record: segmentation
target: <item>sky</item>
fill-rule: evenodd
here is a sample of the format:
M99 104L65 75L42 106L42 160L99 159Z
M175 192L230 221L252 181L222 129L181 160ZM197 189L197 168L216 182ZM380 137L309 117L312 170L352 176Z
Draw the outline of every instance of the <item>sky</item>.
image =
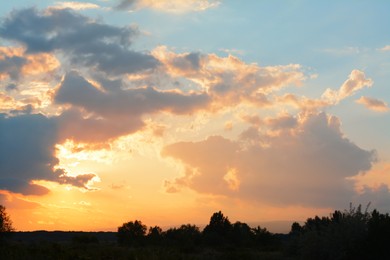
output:
M302 221L315 215L326 216L336 209L341 210L360 204L387 213L390 207L390 84L390 30L390 1L346 0L340 1L282 0L198 0L101 0L76 2L16 0L2 2L0 10L0 204L5 206L17 230L114 230L123 223L137 219L150 226L158 225L164 227L186 224L206 224L213 213L221 210L232 221L248 222Z

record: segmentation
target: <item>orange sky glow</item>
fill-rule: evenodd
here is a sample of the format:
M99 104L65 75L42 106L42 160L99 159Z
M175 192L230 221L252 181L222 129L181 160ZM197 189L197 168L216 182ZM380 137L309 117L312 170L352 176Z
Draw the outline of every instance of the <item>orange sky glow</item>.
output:
M356 13L370 8L377 11L365 13L351 20L342 14L348 2L331 4L323 10L310 1L294 1L283 6L273 1L249 1L244 4L224 0L184 1L157 1L137 0L61 2L45 0L38 3L6 3L0 10L0 202L5 206L17 230L57 230L112 231L125 222L137 219L150 226L170 227L188 223L200 225L207 224L211 215L220 210L234 222L260 223L281 222L281 226L270 231L288 232L289 223L348 208L350 203L366 205L387 212L390 205L390 148L389 72L389 36L378 29L378 19L389 20L384 3L353 7ZM312 21L314 10L319 20Z

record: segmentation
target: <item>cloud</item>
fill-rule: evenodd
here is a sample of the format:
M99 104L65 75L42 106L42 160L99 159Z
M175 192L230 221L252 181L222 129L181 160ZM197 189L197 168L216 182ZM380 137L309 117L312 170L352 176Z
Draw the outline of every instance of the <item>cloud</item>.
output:
M96 116L84 116L80 110L74 109L65 110L57 119L59 128L59 142L63 142L68 139L79 142L88 143L99 143L106 142L124 135L131 134L143 128L144 124L140 117L132 117L130 116L126 118L118 117L110 118L112 117L103 118Z
M4 93L0 92L0 112L6 112L10 110L15 108L16 106L16 101L10 96Z
M364 73L364 72L357 70L353 70L350 74L348 79L344 82L338 91L336 91L329 89L326 90L323 95L323 99L328 100L336 104L342 100L354 94L356 91L361 89L365 87L370 87L374 84L373 83L372 79L366 77Z
M59 62L53 55L48 53L30 54L26 54L24 49L19 47L0 47L0 79L4 79L8 78L14 81L18 81L21 76L32 75L37 75L41 73L48 73L55 70L59 67Z
M165 184L170 191L178 191L183 188L188 187L200 193L213 194L262 202L284 205L326 206L332 207L346 205L356 194L353 184L347 178L369 170L376 158L374 151L367 151L360 148L343 136L340 127L340 122L336 117L328 116L324 113L314 114L301 115L295 124L288 124L290 131L281 131L276 135L260 134L255 127L250 127L252 134L246 135L247 139L253 138L256 142L260 137L262 143L254 142L244 145L239 141L232 141L219 136L214 136L200 142L181 142L165 147L162 154L179 160L185 167L185 175ZM236 185L234 190L226 179L229 172L233 172Z
M167 187L173 191L175 186L187 186L199 192L204 193L223 194L227 192L228 183L226 183L223 179L230 164L234 165L235 155L239 148L239 146L233 142L219 136L211 136L207 140L196 143L188 142L181 142L165 147L162 153L165 156L171 156L182 162L186 167L185 176L177 179L172 183L168 182Z
M326 107L332 106L333 103L325 98L310 98L303 96L298 96L294 94L289 93L281 96L276 97L275 102L280 105L290 105L302 111L308 111L312 112L314 111L318 111Z
M134 51L129 48L133 40L138 34L137 28L133 27L119 27L107 25L76 13L69 9L47 9L43 11L39 11L33 8L13 11L9 16L4 19L0 27L0 33L2 38L19 42L25 46L27 53L38 53L58 51L65 53L71 63L85 67L96 69L110 75L119 75L154 69L158 64L157 60L148 54Z
M82 189L89 190L94 190L94 189L89 187L88 184L98 177L94 174L79 174L81 175L74 176L70 176L64 175L60 176L59 181L59 183L64 184L69 184L75 187L84 188Z
M21 72L21 68L27 63L27 60L23 57L22 56L19 51L8 48L0 47L0 79L4 79L8 77L12 79L13 80L15 80L19 78Z
M387 104L383 101L376 99L363 96L356 100L356 103L364 105L367 108L374 111L379 112L385 112L389 111L389 108Z
M28 115L6 118L4 115L0 117L1 146L0 151L0 168L1 178L0 176L1 189L7 189L15 192L19 192L25 194L41 194L45 192L45 188L31 183L34 179L56 180L56 175L52 167L58 164L58 160L54 156L54 146L56 139L56 127L53 121L41 115Z
M24 209L22 210L31 209L35 209L40 207L42 206L38 203L18 198L18 197L13 194L4 191L0 191L0 204L4 205L7 209Z
M390 45L387 45L383 47L378 50L385 51L390 51Z
M160 91L152 87L128 89L124 90L120 89L110 92L101 91L76 72L70 72L65 77L55 96L56 103L70 104L84 109L102 116L123 117L139 116L146 113L153 113L161 111L165 111L180 114L185 114L190 113L200 107L204 107L208 102L208 96L204 93L198 94L194 93L188 94L182 93L178 91Z
M212 0L188 0L184 1L180 0L122 0L116 7L117 10L138 9L149 8L163 12L174 13L178 14L182 13L203 11L212 8L217 7L220 3L220 1Z
M70 1L68 2L56 2L56 4L50 8L59 9L68 9L66 8L78 10L91 9L97 9L101 7L97 4L84 2L78 2Z
M40 114L34 114L20 115L13 117L6 117L3 113L0 118L0 189L8 190L16 193L20 193L26 195L43 195L49 192L48 188L32 183L36 180L44 180L75 185L76 182L68 176L65 170L56 167L60 161L55 156L55 145L58 139L57 132L57 125L54 118L48 118ZM96 175L84 175L86 176L76 178L78 188L83 183L86 185Z
M204 93L193 93L187 94L177 91L160 91L151 87L130 89L125 90L119 89L111 91L104 91L93 85L75 71L67 74L55 94L55 102L59 104L67 104L91 114L85 117L81 112L74 109L64 112L59 118L59 123L61 126L61 135L64 138L72 138L79 141L103 141L123 135L132 133L142 128L144 124L141 118L143 114L151 114L164 111L176 114L188 114L207 106L210 98Z
M330 54L343 56L348 55L355 55L360 53L362 51L357 47L353 47L349 46L351 47L347 47L339 49L324 49L323 51Z
M257 106L269 106L271 103L267 98L270 93L292 85L300 86L305 79L304 75L299 64L292 64L281 66L275 66L261 67L256 64L247 64L238 58L231 55L227 57L220 57L214 54L188 53L177 54L170 51L164 46L160 46L151 53L165 66L166 72L173 78L180 77L184 77L196 84L202 89L206 90L212 98L214 108L229 106L234 106L240 103L245 102L253 104Z

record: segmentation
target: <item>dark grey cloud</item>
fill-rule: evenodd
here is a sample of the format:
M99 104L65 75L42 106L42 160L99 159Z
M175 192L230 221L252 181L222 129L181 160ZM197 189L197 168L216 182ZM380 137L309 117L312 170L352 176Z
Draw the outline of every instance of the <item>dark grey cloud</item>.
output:
M27 60L25 58L17 56L6 56L2 59L0 59L0 74L7 74L12 80L16 80L20 78L21 70L22 66L26 64Z
M184 71L195 71L199 70L201 65L201 58L205 56L200 53L196 52L192 52L183 56L179 56L174 58L172 62L172 65L175 67L180 69Z
M55 122L41 115L25 115L14 117L6 117L3 114L0 118L0 188L22 193L25 194L40 194L46 191L44 187L39 188L37 185L29 184L33 180L39 179L50 180L55 180L57 176L53 173L53 167L58 164L58 159L54 157L54 146L57 138Z
M58 140L58 128L55 118L48 118L40 114L28 114L11 117L1 114L0 117L0 189L10 190L10 191L27 195L43 195L50 191L42 186L32 183L35 180L44 180L62 183L75 184L74 180L70 179L64 170L54 168L58 165L59 161L55 156L55 146ZM82 180L85 184L93 178L94 175L87 175L77 181L76 186L81 187Z
M75 176L68 176L64 175L59 178L59 183L64 184L68 184L77 187L89 190L93 190L86 185L89 181L96 177L96 175L91 173L92 174L83 174Z
M131 8L135 3L136 5L137 0L121 0L119 4L115 7L118 10L127 9Z
M10 84L8 84L5 89L6 89L6 91L10 92L14 90L17 90L18 88L18 86L16 84L12 83Z
M118 75L128 73L132 73L155 68L159 63L154 57L148 54L134 51L129 48L133 40L138 34L138 29L131 27L118 27L105 24L91 19L76 13L69 9L55 9L40 11L34 8L13 11L9 16L4 19L0 27L0 36L5 39L16 41L23 44L27 49L27 53L62 51L68 55L73 63L98 69L109 74Z
M62 140L67 138L85 142L101 142L138 131L144 126L142 119L142 115L157 113L163 111L170 112L176 114L187 114L206 107L210 101L207 94L186 94L178 92L166 91L160 91L151 87L130 89L124 90L119 87L120 82L111 82L115 87L107 87L105 92L97 88L76 72L72 71L66 75L55 95L55 102L59 104L65 104L72 105L73 108L66 111L57 118L60 126L60 135ZM83 116L85 112L89 113L88 117Z

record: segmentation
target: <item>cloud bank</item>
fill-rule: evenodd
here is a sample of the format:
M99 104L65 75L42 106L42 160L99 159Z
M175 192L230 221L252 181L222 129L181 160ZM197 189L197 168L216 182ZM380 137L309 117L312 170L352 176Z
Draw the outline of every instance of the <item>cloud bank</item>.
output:
M280 131L267 134L261 134L261 128L253 127L243 135L244 139L250 139L254 142L249 143L242 140L233 141L219 136L215 136L199 142L181 142L170 145L164 148L163 155L172 157L182 162L185 167L185 175L174 180L166 183L167 190L172 192L185 188L190 188L198 192L282 205L298 205L324 207L342 206L351 201L356 194L353 183L347 178L369 171L376 160L376 153L359 148L342 134L338 118L320 113L301 115L297 118L284 116L267 121L271 129ZM228 180L234 171L234 189Z

